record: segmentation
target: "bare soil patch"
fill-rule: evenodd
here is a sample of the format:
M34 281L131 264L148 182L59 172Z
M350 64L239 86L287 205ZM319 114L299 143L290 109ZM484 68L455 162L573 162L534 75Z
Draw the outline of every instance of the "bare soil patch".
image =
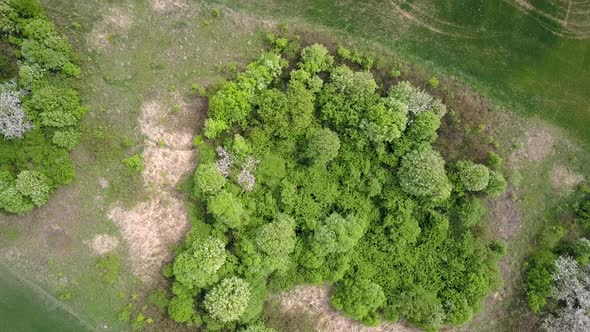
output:
M523 218L522 212L513 199L513 193L512 189L508 189L501 197L489 201L488 206L488 212L487 216L492 234L496 237L505 240L509 239L517 234L522 226Z
M144 184L150 192L150 198L130 209L125 209L119 204L115 204L108 215L119 227L128 244L133 271L147 284L156 280L164 263L173 257L170 247L179 242L188 230L189 222L182 197L174 188L185 173L191 171L195 162L195 151L191 148L193 134L201 122L199 114L205 104L199 103L188 105L176 100L177 104L181 105L180 111L172 112L159 101L151 101L144 103L140 120L141 131L145 137L144 158L145 169L142 173Z
M384 323L377 327L370 327L364 326L358 322L345 317L340 313L332 308L329 303L329 293L330 291L328 286L299 286L288 292L276 296L283 310L287 312L305 312L319 318L316 326L318 331L358 332L414 332L419 330L397 323Z
M553 134L546 128L532 128L527 130L523 139L521 147L510 156L510 162L517 168L523 161L536 162L540 162L542 161L554 152L554 146L556 142Z
M119 240L115 237L107 234L97 234L92 240L87 242L88 244L93 250L95 254L100 256L105 254L111 252L117 248L119 244Z
M557 165L552 168L551 174L551 180L554 188L561 191L570 192L579 184L584 181L584 176L575 172L568 168L562 165Z

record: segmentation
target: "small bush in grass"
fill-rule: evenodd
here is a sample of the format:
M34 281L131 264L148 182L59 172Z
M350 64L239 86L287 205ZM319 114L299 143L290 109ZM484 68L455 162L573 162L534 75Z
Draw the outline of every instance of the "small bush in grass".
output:
M137 154L126 159L122 160L122 163L129 169L136 173L141 173L144 169L143 155Z

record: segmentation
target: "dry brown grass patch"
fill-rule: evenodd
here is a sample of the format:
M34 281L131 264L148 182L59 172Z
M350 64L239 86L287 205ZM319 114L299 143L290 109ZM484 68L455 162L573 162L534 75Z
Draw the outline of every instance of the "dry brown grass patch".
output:
M360 332L415 332L419 330L397 323L384 323L377 327L367 327L354 320L345 317L339 312L333 309L329 303L329 293L330 291L328 286L306 286L299 286L288 292L276 296L283 310L287 312L303 312L317 317L317 331Z
M119 241L116 237L106 234L97 234L92 240L87 242L93 250L96 255L103 255L110 252L114 250L118 247Z
M551 180L554 188L558 190L567 192L571 192L576 186L584 181L584 176L575 172L568 168L562 165L557 165L552 168L551 174Z
M176 96L174 102L181 106L179 111L173 112L161 102L151 101L144 103L140 120L141 132L145 136L144 159L145 166L142 176L146 187L150 189L150 198L130 209L125 209L117 203L112 207L109 216L120 228L124 237L128 242L133 271L145 282L152 282L156 280L164 263L173 257L170 247L179 242L188 230L189 222L181 195L175 191L174 186L180 182L184 174L192 170L195 162L195 152L192 148L192 137L200 122L199 111L205 104L186 105Z

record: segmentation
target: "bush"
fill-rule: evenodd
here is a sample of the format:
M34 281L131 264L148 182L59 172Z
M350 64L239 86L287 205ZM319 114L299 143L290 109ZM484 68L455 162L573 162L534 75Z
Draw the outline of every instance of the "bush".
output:
M30 198L33 203L38 207L44 205L47 201L51 192L51 189L47 183L48 181L47 177L41 173L36 171L23 171L17 176L16 183L16 188L22 195Z
M481 191L487 188L490 180L490 171L486 166L482 165L474 164L473 162L461 160L456 165L458 172L459 177L462 187L469 191Z
M301 57L300 68L305 71L311 74L315 74L324 71L328 70L333 64L334 60L325 46L319 44L315 44L310 46L303 49L301 53Z
M365 279L356 280L352 279L348 279L337 284L329 302L336 308L341 311L347 316L371 326L375 326L379 325L379 320L377 311L386 300L385 295L380 286Z
M143 155L137 154L122 160L122 163L129 169L136 173L141 173L144 169Z
M485 192L492 197L498 197L506 191L507 183L504 177L500 172L496 171L490 171L489 176L489 182L486 188L485 187Z

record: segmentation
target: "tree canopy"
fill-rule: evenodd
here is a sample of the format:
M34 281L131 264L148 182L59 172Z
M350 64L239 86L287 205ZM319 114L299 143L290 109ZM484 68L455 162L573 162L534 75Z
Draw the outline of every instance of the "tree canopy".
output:
M443 324L462 324L481 308L483 300L499 282L497 262L501 255L494 245L479 238L470 230L486 212L480 200L489 192L497 195L503 189L499 180L492 184L493 172L467 161L468 168L448 166L440 153L432 148L446 108L442 102L407 82L401 82L384 93L369 71L357 71L333 58L323 45L312 45L302 50L298 62L289 65L276 50L263 55L235 79L218 88L211 96L204 136L196 140L202 157L194 175L192 229L174 264L173 291L175 295L170 304L170 316L177 321L214 329L256 330L268 290L285 290L302 283L321 284L327 281L333 285L331 304L346 315L370 325L378 324L381 319L392 321L403 319L424 329L435 329ZM213 261L195 257L208 236L224 239L225 261L217 242ZM211 278L201 283L203 270Z

